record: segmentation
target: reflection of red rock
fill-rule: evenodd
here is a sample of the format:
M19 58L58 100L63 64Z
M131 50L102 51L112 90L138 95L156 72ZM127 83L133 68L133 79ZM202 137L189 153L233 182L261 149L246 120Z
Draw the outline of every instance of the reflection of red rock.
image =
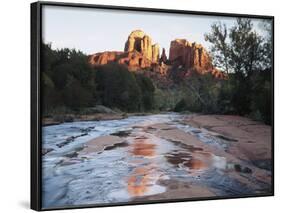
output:
M212 153L208 152L201 151L197 151L193 153L193 157L190 160L186 161L185 166L186 166L191 170L202 170L210 167L213 166L214 162L214 155Z
M206 163L205 163L201 160L199 159L193 158L189 160L185 165L190 169L195 170L199 170L203 169L207 167Z
M148 191L149 183L148 185L149 179L149 172L150 168L148 167L141 167L134 170L134 171L128 179L127 184L127 188L130 195L135 196L140 196L144 194Z
M136 155L137 156L142 156L151 157L155 155L155 144L149 143L149 140L147 139L136 139L134 143L133 144L132 154Z
M130 195L133 196L141 196L145 194L148 191L151 184L150 182L152 177L152 173L156 171L153 170L154 166L151 164L147 164L149 165L142 166L137 168L132 172L127 180L127 189ZM151 143L150 142L148 138L135 138L133 143L132 145L132 149L131 151L132 155L136 156L151 157L156 155L155 151L156 145Z

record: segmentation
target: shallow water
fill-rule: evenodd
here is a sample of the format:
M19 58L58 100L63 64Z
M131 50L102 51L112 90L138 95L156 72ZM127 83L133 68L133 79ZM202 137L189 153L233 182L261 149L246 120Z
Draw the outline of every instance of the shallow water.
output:
M246 187L241 187L240 183L224 175L227 163L225 158L206 152L202 148L183 145L157 137L153 132L147 131L143 127L158 123L168 123L172 126L193 134L206 144L211 144L221 149L225 148L220 140L192 127L180 124L180 114L162 114L146 116L134 116L121 120L82 122L67 123L53 126L43 127L43 148L53 150L43 156L43 208L73 205L115 203L132 201L136 198L163 193L168 187L159 183L164 180L176 180L195 183L204 186L212 188L217 195L232 195L252 192ZM119 132L124 130L129 135L123 135L124 142L113 146L106 147L104 151L81 156L76 155L78 151L82 149L84 144L91 139L101 136Z

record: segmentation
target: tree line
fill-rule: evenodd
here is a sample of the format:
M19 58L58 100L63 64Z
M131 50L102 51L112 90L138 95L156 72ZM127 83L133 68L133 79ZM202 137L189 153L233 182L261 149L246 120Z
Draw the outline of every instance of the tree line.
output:
M150 79L139 73L135 73L129 72L125 66L114 63L96 67L90 66L86 55L81 52L74 49L70 49L66 48L57 50L53 50L50 44L42 44L42 51L43 55L42 60L42 98L43 114L47 115L52 113L81 112L83 109L97 105L104 105L111 108L115 108L126 112L145 111L153 110L154 102L154 85Z

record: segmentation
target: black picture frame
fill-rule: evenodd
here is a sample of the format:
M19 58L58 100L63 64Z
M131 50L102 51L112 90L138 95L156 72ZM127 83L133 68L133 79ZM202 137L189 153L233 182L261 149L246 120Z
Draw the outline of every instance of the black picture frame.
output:
M145 204L175 202L177 202L211 200L223 199L242 198L253 197L274 196L274 16L244 14L211 12L178 10L170 9L145 8L137 7L130 7L106 5L98 5L74 3L48 2L38 2L31 3L31 180L30 184L31 188L31 209L39 211L46 210L71 209L95 207L116 206L130 205ZM271 87L272 117L271 129L272 147L272 183L271 187L272 187L271 193L267 193L247 196L235 196L221 197L199 198L173 199L169 200L140 201L136 201L128 203L96 204L90 205L66 206L57 208L50 208L46 209L42 208L42 189L41 180L42 176L41 153L41 139L42 135L41 130L41 108L40 85L41 55L42 27L42 6L57 6L83 8L95 8L109 10L134 11L159 13L164 14L176 14L199 15L230 17L240 17L265 19L272 22L272 42L273 46L272 53L272 66Z

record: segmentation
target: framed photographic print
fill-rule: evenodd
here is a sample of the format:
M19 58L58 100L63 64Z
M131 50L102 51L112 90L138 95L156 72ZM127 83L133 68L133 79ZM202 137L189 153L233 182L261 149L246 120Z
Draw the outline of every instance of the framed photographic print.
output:
M36 2L31 5L31 208L35 210L44 210L184 201L269 196L274 195L274 158L273 154L274 128L273 90L274 86L274 17L270 16L187 11L49 2Z

